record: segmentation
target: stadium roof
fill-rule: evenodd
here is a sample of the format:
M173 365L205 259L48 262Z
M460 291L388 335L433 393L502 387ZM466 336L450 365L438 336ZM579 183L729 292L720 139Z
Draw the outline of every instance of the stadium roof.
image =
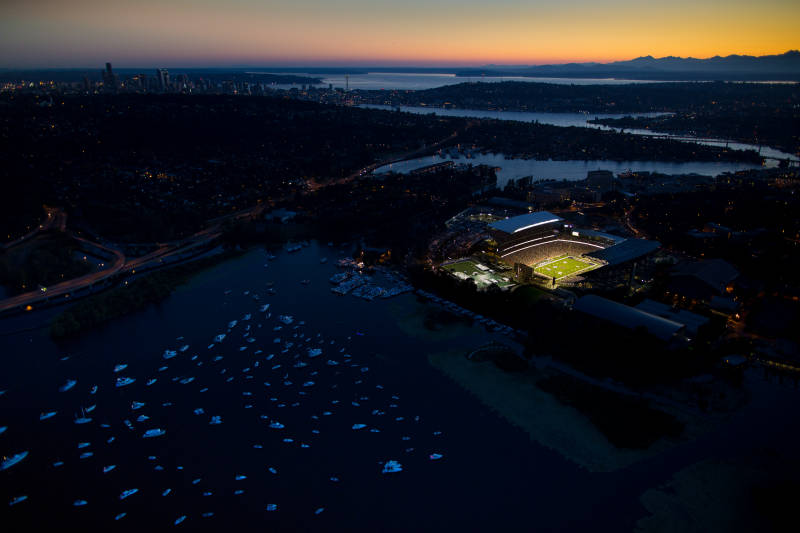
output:
M721 293L723 292L726 285L738 277L739 273L732 265L721 259L711 259L705 261L686 263L676 266L673 270L673 276L690 276L698 279L713 289Z
M616 245L628 239L620 236L598 231L585 229L579 229L577 228L573 230L577 232L581 236L588 236L601 238L613 241Z
M660 247L660 243L656 241L641 239L628 239L618 244L587 254L592 257L606 261L609 266L620 264L638 258L654 251Z
M701 326L709 322L709 318L681 309L676 309L668 305L650 299L646 299L636 306L636 309L684 324L688 332L695 334Z
M590 315L619 325L631 329L643 327L651 334L662 340L668 340L676 333L684 328L683 324L657 316L635 308L594 295L585 295L575 302L573 309L583 312Z
M488 225L492 228L510 234L534 227L550 223L562 221L563 219L553 214L546 211L540 211L517 216L494 222Z

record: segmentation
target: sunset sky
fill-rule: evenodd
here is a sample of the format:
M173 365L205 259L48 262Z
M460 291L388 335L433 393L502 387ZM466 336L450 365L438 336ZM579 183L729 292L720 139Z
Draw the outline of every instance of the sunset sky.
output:
M796 0L617 0L605 1L579 0L497 0L492 2L467 0L187 0L1 0L0 5L0 67L95 67L111 60L116 67L378 65L436 66L455 65L562 63L572 61L614 61L645 55L706 57L736 53L754 55L774 54L800 48L800 1Z

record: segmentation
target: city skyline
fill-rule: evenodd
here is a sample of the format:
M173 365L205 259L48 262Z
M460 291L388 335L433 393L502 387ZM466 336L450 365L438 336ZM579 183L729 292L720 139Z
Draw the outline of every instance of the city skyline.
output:
M800 41L792 25L800 13L799 5L783 0L771 0L757 5L741 0L723 3L712 1L690 2L683 0L666 5L616 0L599 4L581 0L556 4L537 1L506 0L490 5L472 1L403 2L344 0L333 5L315 0L302 2L238 0L233 2L169 0L140 2L81 0L67 4L46 0L38 2L5 2L0 9L0 68L91 68L112 58L116 67L129 68L157 65L166 67L285 66L473 66L489 64L552 64L572 62L608 62L648 55L704 58L729 54L770 55L800 48Z

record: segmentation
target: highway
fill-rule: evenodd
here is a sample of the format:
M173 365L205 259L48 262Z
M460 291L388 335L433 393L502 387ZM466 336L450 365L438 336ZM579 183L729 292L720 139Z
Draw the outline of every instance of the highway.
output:
M67 300L68 295L73 295L77 292L106 281L114 275L133 273L137 269L150 269L164 266L169 260L187 252L208 245L221 236L224 222L260 215L265 210L265 205L259 205L213 219L208 227L190 236L180 240L162 244L154 251L136 258L128 258L119 250L72 234L72 238L88 247L94 247L114 257L113 262L108 268L47 287L46 291L38 290L25 293L0 301L0 313L17 309L24 309L28 306L32 307L43 302L50 302L55 299ZM59 210L54 210L46 229L56 227L61 230L65 230L66 214ZM46 228L44 224L37 232Z
M73 234L72 237L86 246L97 248L115 257L109 268L59 283L42 290L28 292L0 301L0 313L34 306L43 302L51 303L55 298L64 301L70 296L80 291L106 281L118 274L134 274L136 269L150 269L164 266L170 259L202 246L208 245L221 236L223 223L229 220L234 220L261 215L266 208L264 204L259 205L213 219L208 227L184 239L167 243L161 243L156 250L136 258L127 258L120 250L91 241ZM455 132L446 138L433 144L409 152L401 156L369 165L341 179L315 187L311 186L311 191L323 186L345 183L366 174L383 165L412 158L436 149L440 146L455 139L459 133ZM62 210L48 208L48 220L34 231L4 246L6 248L16 245L42 231L53 228L65 231L66 215Z
M125 264L126 259L122 252L73 235L74 239L88 246L98 248L114 256L113 263L106 269L62 282L48 288L44 291L38 290L25 293L0 301L0 313L17 308L21 308L41 302L65 296L104 281L119 272Z
M42 232L46 231L53 228L63 232L65 230L67 215L62 209L58 208L45 207L46 218L42 224L30 232L14 240L2 245L2 249L9 249L26 241Z
M349 182L359 177L370 173L376 169L383 166L415 158L424 155L457 138L460 132L456 131L446 138L427 146L422 147L408 152L402 155L370 164L345 177L321 184L312 181L309 185L309 190L312 192L317 190L326 186L344 184ZM468 123L466 128L470 127L473 123Z

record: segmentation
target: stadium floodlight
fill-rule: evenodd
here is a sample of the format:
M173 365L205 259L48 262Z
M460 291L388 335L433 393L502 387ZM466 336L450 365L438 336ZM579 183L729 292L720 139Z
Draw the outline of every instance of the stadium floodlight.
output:
M533 244L528 246L524 248L519 249L500 255L501 258L519 252L532 248L556 242L563 242L579 244L601 249L605 247L594 244L580 241L575 241L563 239L556 239L548 242Z
M532 224L524 226L514 230L513 233L515 233L528 229L545 224L556 222L562 219L558 218L553 218L555 219L550 219L545 221L539 222Z
M545 239L551 237L538 237L540 238L531 239L533 240L524 241L520 243L508 246L504 251L507 251L513 248L527 244L533 242Z

